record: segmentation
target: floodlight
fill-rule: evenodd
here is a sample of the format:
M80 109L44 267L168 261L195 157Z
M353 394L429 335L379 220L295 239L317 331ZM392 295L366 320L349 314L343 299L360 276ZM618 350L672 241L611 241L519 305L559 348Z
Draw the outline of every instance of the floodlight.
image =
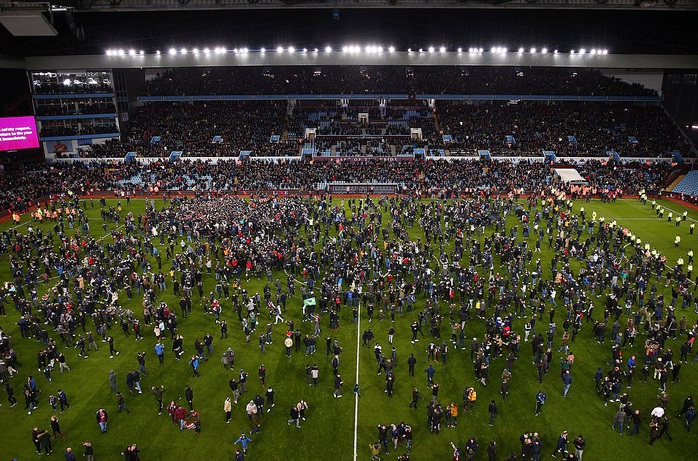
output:
M283 47L279 46L278 46L276 50L277 53L283 53L284 49L283 51Z
M295 48L293 46L289 46L291 47L288 47L288 52L292 54L293 53L295 52Z
M457 50L458 53L461 53L462 52L462 48L460 46Z
M439 50L442 54L443 53L446 51L446 48L443 46L441 46Z
M548 51L547 48L542 48L541 51L542 54L547 54Z
M432 46L431 45L428 49L429 53L433 53L435 50L436 49Z
M260 53L266 53L266 50L263 46L260 50Z
M328 46L325 47L325 52L327 53L331 53L332 49L332 47L328 45Z
M536 48L531 48L530 51L530 53L535 54L537 52Z
M171 55L175 55L177 52L178 51L174 48L170 48L169 50L169 54Z
M187 53L187 49L186 48L182 48L180 51L181 54L185 54Z
M388 49L389 52L391 53L395 52L395 48L394 46L390 46Z

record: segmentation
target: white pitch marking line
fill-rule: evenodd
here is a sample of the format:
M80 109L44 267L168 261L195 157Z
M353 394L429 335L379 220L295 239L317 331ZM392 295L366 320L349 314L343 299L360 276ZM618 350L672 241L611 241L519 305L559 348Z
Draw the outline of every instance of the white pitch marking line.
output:
M357 449L358 435L358 416L359 396L359 392L354 394L355 399L354 418L354 445L353 460L356 461L358 457ZM361 303L359 303L359 312L357 318L357 332L356 355L356 371L355 384L358 385L359 381L359 361L361 334L360 322L361 316L360 309L361 311Z

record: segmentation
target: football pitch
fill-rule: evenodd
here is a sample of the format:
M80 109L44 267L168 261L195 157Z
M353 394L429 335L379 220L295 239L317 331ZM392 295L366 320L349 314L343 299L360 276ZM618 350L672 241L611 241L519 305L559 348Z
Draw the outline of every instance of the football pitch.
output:
M116 322L108 331L119 354L110 359L108 345L95 333L99 349L82 358L74 347L66 348L49 324L44 326L65 355L71 371L60 373L56 365L50 383L37 367L37 353L47 347L39 341L20 337L19 314L8 296L4 304L8 315L0 318L1 329L12 338L12 346L20 363L19 374L9 379L19 403L12 408L1 390L3 429L0 433L0 459L38 459L31 436L33 427L50 430L50 417L56 414L67 437L53 440L53 457L61 457L68 446L81 456L83 441L91 441L98 461L123 459L121 453L127 445L138 444L141 460L235 460L236 441L243 433L252 439L245 460L370 460L369 445L378 441L378 426L404 423L412 427L411 460L452 460L451 442L462 448L467 440L474 436L480 447L474 459L487 460L486 446L493 440L497 442L497 460L515 453L520 458L521 434L537 432L543 445L541 459L550 459L561 431L568 431L570 442L581 433L587 442L585 460L689 460L698 452L697 427L688 432L678 415L685 397L698 394L698 367L683 363L678 382L667 383L670 440L665 436L649 446L650 411L658 405L659 381L641 382L639 372L630 388L622 387L643 417L640 433L629 437L625 427L622 436L611 428L619 403L605 405L593 386L597 366L607 373L611 367L611 324L604 344L598 343L586 318L570 348L576 358L570 372L574 379L567 397L563 397L558 348L566 312L561 298L557 300L554 320L557 325L550 368L540 384L529 344L522 341L505 400L500 393L500 380L507 356L491 357L488 385L476 380L471 355L471 342L485 338L486 322L474 315L466 322L464 348L452 344L448 302L439 301L443 321L439 340L433 338L426 324L418 342L412 342L411 324L428 303L424 292L418 293L411 311L380 316L377 308L370 323L364 305L358 306L358 323L352 323L352 309L342 301L338 329L330 329L329 316L321 312L316 353L306 356L304 344L288 357L283 343L288 326L281 322L273 326L273 341L261 351L258 338L272 319L262 305L257 329L248 343L230 300L223 298L221 318L228 322L228 338L222 338L214 316L206 313L208 294L214 290L215 278L202 267L204 301L194 289L191 315L183 319L173 288L165 246L155 237L151 241L159 250L167 287L156 295L155 306L164 301L177 316L177 333L184 337L182 361L175 360L168 333L163 366L156 360L154 328L143 323L143 297L134 292L131 299L121 290L118 303L141 320L144 339L136 341L132 331L127 337ZM677 227L665 218L672 209L675 218L685 210L680 204L662 200L666 216L661 220L650 204L627 198L613 203L575 201L572 213L596 214L597 221L616 222L666 257L669 268L681 257L687 262L687 250L698 251L698 239L689 233L689 224L698 219L698 212L688 209L688 218ZM179 427L164 411L161 416L150 387L163 385L165 407L171 401L188 408L184 394L186 384L194 391L193 408L201 414L201 433ZM438 400L444 409L453 402L459 408L457 425L448 428L444 419L438 433L427 426L427 404L431 398L425 371L431 362L436 371L433 380L439 384ZM314 322L303 322L301 290L303 277L296 275L295 295L289 296L283 316L286 322L292 320L303 336L314 334ZM81 201L90 224L89 234L102 243L112 243L113 222L103 226L98 199ZM250 435L252 425L244 406L257 395L264 397L269 386L275 391L274 408L264 407L259 433ZM379 374L373 346L378 342L387 358L393 345L397 356L393 396L387 396L385 371ZM188 360L194 352L194 341L208 333L213 336L213 353L199 367L200 377L194 377ZM266 272L247 280L243 271L241 285L249 294L261 293L278 278L286 291L287 273L275 270L269 283ZM247 391L232 408L232 420L226 424L224 401L233 395L228 383L243 370L248 373ZM146 352L146 373L141 382L143 394L130 395L125 382L126 373L139 369L137 353ZM56 223L45 221L40 224L24 214L19 224L7 222L0 227L4 239L9 230L26 235L30 227L48 232ZM546 236L527 269L533 272L540 257L543 279L551 280L551 260L554 254ZM340 342L341 399L334 397L333 355L326 352L326 338ZM28 415L21 388L31 374L41 391L38 408ZM633 347L622 348L624 361L635 354L640 369L645 353L642 327ZM71 407L64 412L52 410L47 399L59 389L65 390ZM120 412L109 382L109 370L114 370L129 413ZM290 408L302 399L309 405L299 428L288 422ZM136 198L129 203L121 199L121 225L127 213L144 214L146 201ZM447 360L429 361L426 351L431 341L438 345L448 341ZM506 230L518 225L517 243L526 239L532 249L538 236L523 237L520 220L511 212L506 217ZM0 282L11 281L10 259L15 250L9 250L0 256ZM463 391L467 386L477 390L477 401L472 411L463 412ZM679 297L675 317L685 316L690 330L698 319L692 304L682 311ZM406 226L410 240L427 240L418 219ZM600 298L590 293L596 321L603 318L606 291ZM673 348L676 363L686 334L667 339L665 348ZM109 413L107 433L101 433L94 414L102 407ZM408 451L403 440L395 451L389 439L390 454L380 451L381 459L394 459ZM220 356L230 347L237 353L232 371L224 368ZM37 288L38 300L57 282L57 272L53 269L51 279ZM648 282L671 302L671 288L653 278ZM538 390L544 390L548 398L539 416L534 416ZM306 367L318 366L318 385L307 384ZM536 324L536 332L547 336L549 304L541 321ZM507 268L495 252L493 272L506 277ZM514 316L511 330L523 336L525 319ZM332 203L351 215L349 200L335 197ZM375 337L370 347L362 346L362 333L370 328ZM408 374L407 359L412 353L417 361L414 378ZM488 405L494 399L499 411L491 426ZM432 244L435 256L431 269L439 271L438 244ZM460 264L467 268L471 252L467 243ZM266 387L261 384L257 371L263 363L266 369ZM415 387L421 395L416 408L409 407ZM573 258L569 264L576 275L584 262ZM387 209L382 212L384 228L390 229L391 217ZM492 237L494 226L488 226L478 240ZM65 224L65 234L71 236L80 231ZM453 250L453 240L444 239L445 252ZM153 271L158 271L153 255L146 257ZM390 329L395 330L392 346L387 340ZM335 225L330 225L329 236L336 238ZM117 207L116 199L108 199L107 206ZM522 199L519 206L528 213L528 205ZM673 244L677 234L682 238L678 248ZM358 377L360 397L353 392ZM84 328L94 331L91 318ZM489 303L486 316L491 318L493 310ZM162 200L154 200L158 209L164 206ZM628 316L621 315L620 322L624 327ZM54 236L55 248L60 249L60 240ZM179 236L174 249L180 253ZM480 277L490 276L478 268ZM461 305L456 294L456 312ZM79 326L74 333L84 334Z

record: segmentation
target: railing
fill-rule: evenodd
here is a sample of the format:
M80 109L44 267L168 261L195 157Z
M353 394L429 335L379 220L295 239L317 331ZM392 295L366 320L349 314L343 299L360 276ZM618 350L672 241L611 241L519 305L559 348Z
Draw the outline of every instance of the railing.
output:
M100 98L113 98L116 94L112 91L113 92L97 93L68 93L64 94L60 93L52 94L34 94L33 97L36 100L61 99L77 99Z
M423 100L435 99L440 100L489 101L508 101L512 100L531 101L575 101L598 102L633 102L660 103L663 99L658 96L588 96L566 95L492 95L476 94L472 95L462 94L420 94L416 95L400 94L306 94L300 95L267 94L263 95L207 95L185 96L140 96L136 99L140 102L182 102L205 101L252 101L257 100L261 101L280 100L336 100L340 99L361 100L376 100L380 99L397 100L406 100L410 99Z
M83 114L61 115L43 115L37 116L37 120L41 121L62 120L83 120L105 118L116 118L117 114L115 113L96 113L94 114Z
M364 183L359 183L336 181L329 183L321 183L316 185L316 190L326 190L331 193L362 194L370 193L371 194L392 194L398 192L398 190L402 188L402 185L395 183L384 183L380 182Z
M353 157L341 156L334 156L314 157L314 161L325 160L339 160L351 162L362 162L378 160L391 161L412 161L412 156L357 156ZM93 162L122 163L125 158L103 158L89 157L87 158L47 158L47 162L79 162L88 163ZM583 164L590 161L606 160L606 157L558 157L556 166ZM302 156L266 157L259 157L251 156L248 161L257 162L268 162L277 163L281 161L289 161L294 162L301 161ZM627 163L636 163L657 162L670 163L672 158L621 157L621 165ZM432 156L427 156L426 161L444 161L448 162L459 161L474 161L480 158L476 155L470 156L448 156L444 157ZM515 163L522 162L545 162L544 156L530 157L493 157L492 161L507 161ZM183 157L179 161L188 160L214 163L228 161L239 160L239 157ZM147 164L166 160L166 157L136 157L135 161L142 164ZM698 159L685 159L686 163L698 162Z

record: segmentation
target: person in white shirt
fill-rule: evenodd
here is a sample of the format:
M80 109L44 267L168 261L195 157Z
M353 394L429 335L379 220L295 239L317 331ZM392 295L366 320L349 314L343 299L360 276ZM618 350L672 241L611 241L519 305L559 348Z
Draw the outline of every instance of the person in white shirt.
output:
M653 418L657 418L658 419L663 417L665 412L664 408L660 407L662 406L657 406L652 410L651 415Z

